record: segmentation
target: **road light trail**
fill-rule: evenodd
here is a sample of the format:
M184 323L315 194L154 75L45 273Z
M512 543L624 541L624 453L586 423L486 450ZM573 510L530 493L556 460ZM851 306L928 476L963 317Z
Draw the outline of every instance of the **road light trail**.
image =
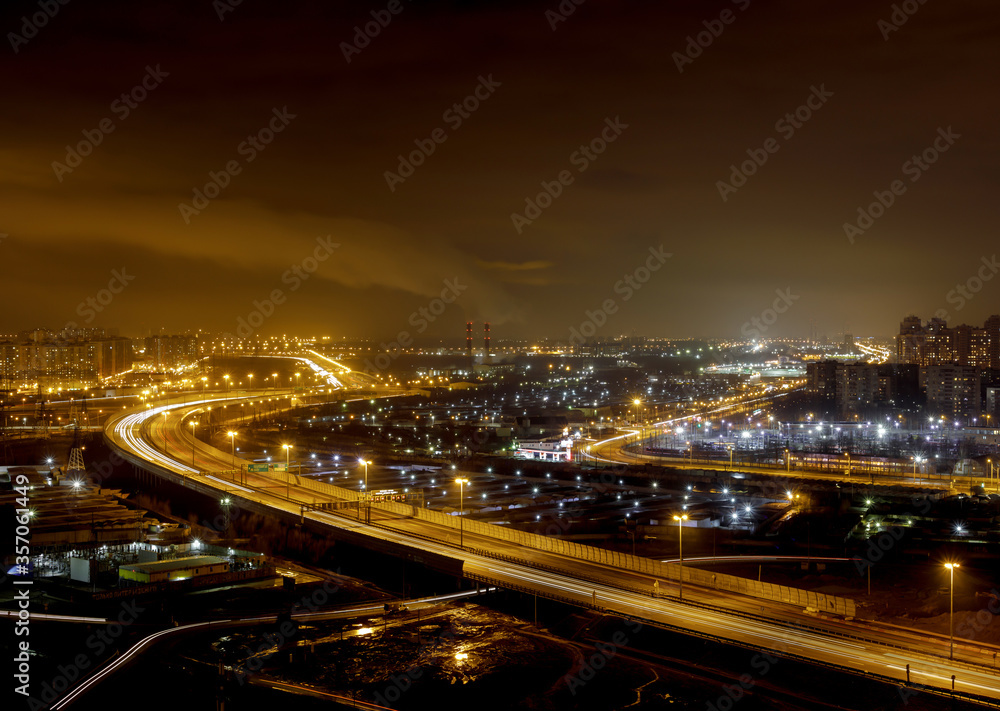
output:
M241 619L229 619L208 621L186 624L152 633L136 643L123 654L109 663L69 692L61 699L53 704L51 708L55 710L67 707L101 682L120 670L157 642L169 636L178 635L194 630L213 627L246 625L277 621L278 614ZM291 619L308 619L312 620L357 617L384 613L384 602L376 605L319 612L309 612L291 613ZM432 607L441 604L482 594L478 591L462 591L458 593L400 601L403 605ZM488 588L485 592L491 592L494 588Z
M702 603L686 604L670 598L652 598L652 579L621 587L610 581L638 575L623 569L610 569L602 565L528 549L494 539L478 541L483 550L511 550L514 562L503 562L457 547L459 532L412 518L383 519L369 526L345 515L321 511L303 511L296 504L266 491L249 489L245 495L251 500L320 523L461 561L467 577L493 585L507 583L512 587L587 606L595 605L613 614L633 616L717 640L771 650L780 642L795 648L790 655L836 666L857 673L873 673L898 679L898 659L904 659L915 670L926 672L928 679L945 679L938 674L946 672L949 684L934 684L944 689L950 685L950 672L957 674L956 689L969 693L1000 698L1000 682L992 668L967 661L968 657L980 660L979 652L965 652L964 658L951 661L937 654L936 640L913 640L900 633L843 622L835 623L847 631L838 632L816 619L808 628L792 615L772 610L772 619ZM115 426L110 434L131 452L149 452L154 462L169 461L170 466L159 465L180 475L188 467L177 467L177 459L143 446L143 429L138 418L127 433ZM228 468L231 454L206 445L202 450L203 460L216 465L216 471ZM315 499L317 492L291 484L295 497L302 500ZM530 561L543 558L547 565L558 565L558 573L536 569ZM214 481L223 489L232 484L216 477ZM645 593L631 591L630 587L650 587ZM177 433L184 431L176 420L171 423ZM206 477L198 477L199 484L212 486ZM592 582L595 575L609 582Z

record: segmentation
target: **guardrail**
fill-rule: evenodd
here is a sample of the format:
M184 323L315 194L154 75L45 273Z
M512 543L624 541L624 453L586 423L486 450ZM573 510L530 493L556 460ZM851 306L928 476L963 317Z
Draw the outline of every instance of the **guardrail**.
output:
M534 595L615 616L674 633L697 637L729 646L737 646L747 649L767 652L776 656L857 676L863 677L894 686L910 688L940 697L960 700L995 708L1000 708L1000 700L989 697L958 691L952 691L922 684L912 683L890 676L866 671L775 649L772 645L767 647L747 642L727 638L705 632L676 626L642 617L611 612L587 599L584 595L579 599L572 598L552 592L535 590L522 585L475 573L469 572L465 576L471 580L506 589ZM920 669L912 669L912 673L925 673Z
M453 529L461 528L470 533L499 539L538 550L615 567L669 581L679 581L683 574L683 582L696 585L814 609L847 617L856 616L856 603L850 599L756 581L725 574L712 573L676 563L665 563L651 559L527 532L452 515L424 508L418 508L396 502L381 502L371 504L376 509L414 518Z

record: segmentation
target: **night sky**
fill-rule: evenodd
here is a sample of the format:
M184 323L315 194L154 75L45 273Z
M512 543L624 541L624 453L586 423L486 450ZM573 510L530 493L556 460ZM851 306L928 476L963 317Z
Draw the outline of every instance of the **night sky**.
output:
M866 1L559 2L286 2L50 2L58 9L49 19L37 2L10 2L4 8L2 145L0 157L0 257L4 286L0 333L67 324L119 327L124 336L199 329L230 333L276 290L281 298L254 333L388 338L398 333L463 340L465 320L492 321L494 337L566 338L594 315L598 335L738 337L784 293L783 312L761 335L800 337L816 334L891 335L907 313L977 324L1000 309L996 235L1000 18L994 2L929 0L921 4ZM373 37L354 40L374 12L389 22ZM193 202L213 173L223 185L214 200ZM857 212L877 200L893 203L869 224ZM755 154L746 179L731 174ZM398 159L419 150L417 155L412 173ZM66 156L82 142L86 157Z

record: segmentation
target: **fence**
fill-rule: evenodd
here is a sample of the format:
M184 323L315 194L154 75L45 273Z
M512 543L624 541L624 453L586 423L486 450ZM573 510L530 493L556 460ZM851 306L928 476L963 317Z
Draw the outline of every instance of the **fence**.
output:
M543 551L648 575L655 579L677 581L682 573L685 583L781 602L846 616L856 616L856 608L854 600L723 574L719 574L674 563L667 563L597 547L589 546L549 536L540 535L475 520L462 520L458 517L423 508L418 508L396 502L372 503L373 508L398 515L416 518L436 525L457 529L462 526L466 532L494 538Z
M685 583L814 609L844 616L856 616L855 602L849 599L707 571L674 563L665 563L651 559L537 534L397 502L371 502L372 508L403 517L414 518L439 526L457 530L461 527L468 533L506 541L518 545L579 560L584 560L649 576L653 579L677 581L682 573ZM292 482L298 487L314 491L324 497L331 497L350 502L364 501L364 497L356 491L286 472L269 472L270 476L283 483L294 477Z

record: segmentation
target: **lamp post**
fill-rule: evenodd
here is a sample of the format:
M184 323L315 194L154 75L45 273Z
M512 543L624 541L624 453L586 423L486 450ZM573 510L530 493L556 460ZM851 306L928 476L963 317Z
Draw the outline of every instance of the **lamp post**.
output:
M229 391L229 387L230 375L227 374L223 376L223 377L226 383L226 392L228 396Z
M189 423L192 427L192 434L193 438L192 447L192 467L195 468L195 453L196 433L196 429L198 422L193 420Z
M234 471L234 482L236 477L235 470L235 437L237 433L234 431L228 431L226 436L229 436L231 440L232 452L232 467Z
M464 485L469 483L469 480L465 478L458 478L454 481L459 484L460 488L460 547L464 547Z
M953 660L954 642L954 628L953 624L954 616L954 570L961 566L957 563L946 563L945 566L950 571L950 621L949 625L950 631L950 647L949 658Z
M272 391L276 390L276 379L278 374L277 373L273 373L271 377L272 381Z
M673 519L678 522L679 540L679 560L680 564L679 579L679 597L683 599L683 550L682 546L683 522L689 519L687 514L683 514L679 516L674 514Z
M293 445L287 444L283 444L282 447L285 451L286 455L286 498L290 499L290 475L289 452Z
M249 386L249 390L253 391L252 390L252 382L254 375L253 373L248 373Z
M370 502L368 478L368 469L371 462L367 460L361 460L361 463L364 467L365 471L364 494L366 505L366 524L370 524Z

